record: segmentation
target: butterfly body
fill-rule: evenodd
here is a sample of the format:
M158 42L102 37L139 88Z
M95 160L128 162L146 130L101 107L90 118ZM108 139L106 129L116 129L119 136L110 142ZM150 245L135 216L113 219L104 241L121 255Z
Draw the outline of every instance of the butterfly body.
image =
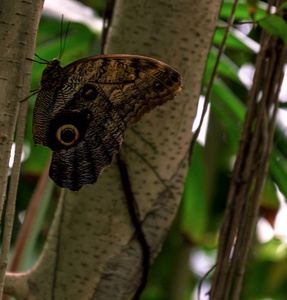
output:
M81 59L62 68L59 59L49 62L43 73L40 83L41 87L36 100L33 119L33 136L35 145L43 145L49 147L53 152L50 170L50 177L60 186L77 192L84 185L94 183L103 169L111 163L113 155L118 152L124 139L125 131L132 125L139 121L144 114L150 111L155 107L173 99L181 90L181 76L169 66L154 59L132 55L103 55Z

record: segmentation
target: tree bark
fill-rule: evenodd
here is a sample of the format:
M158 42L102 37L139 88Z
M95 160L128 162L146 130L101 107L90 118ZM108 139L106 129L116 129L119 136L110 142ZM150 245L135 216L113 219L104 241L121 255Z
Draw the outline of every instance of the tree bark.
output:
M26 1L12 1L4 0L0 2L0 21L1 25L0 30L1 35L0 46L1 50L0 71L0 87L1 91L0 104L1 109L0 120L1 124L0 149L0 182L1 204L1 212L3 208L3 199L5 198L8 176L10 153L13 141L20 102L18 101L29 95L32 67L32 63L25 59L29 57L32 58L34 54L38 21L43 1L36 0Z
M26 120L27 102L18 102L29 95L32 67L32 63L25 59L33 57L35 46L37 29L43 4L43 1L32 0L30 1L10 1L4 0L0 2L0 32L1 36L0 43L1 54L0 65L0 91L1 89L0 104L1 109L0 118L0 125L1 129L0 140L0 223L2 223L4 203L7 195L8 195L6 208L4 233L2 237L0 264L0 298L2 294L5 274L7 265L15 207L16 195L21 163L21 154ZM14 140L14 134L16 146L14 162L10 181L9 192L6 191L7 187L10 155L12 144ZM18 126L16 135L15 136L16 121Z
M157 108L129 131L120 152L120 156L126 164L133 194L137 203L142 229L150 249L151 263L160 250L168 230L175 215L181 198L188 164L188 152L191 139L191 126L196 113L197 103L200 93L205 66L217 21L221 0L208 1L172 0L163 1L157 0L139 0L129 1L117 0L116 5L108 35L105 49L105 53L124 53L144 55L159 59L175 68L184 77L184 87L181 95L162 107ZM140 284L143 272L142 261L143 254L127 209L127 200L123 191L117 158L114 158L112 165L105 169L95 185L87 186L78 192L65 191L61 200L41 258L33 270L21 275L9 275L6 280L7 290L19 299L106 299L131 299ZM15 282L23 286L23 290L11 288Z

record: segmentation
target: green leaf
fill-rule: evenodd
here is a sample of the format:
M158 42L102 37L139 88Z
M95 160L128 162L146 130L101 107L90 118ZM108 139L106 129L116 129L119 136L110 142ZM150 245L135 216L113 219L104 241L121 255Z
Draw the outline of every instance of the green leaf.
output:
M287 108L287 102L280 102L279 105L280 108Z
M254 47L251 47L249 42L250 38L246 37L243 38L245 39L240 39L239 37L234 35L233 31L231 29L231 31L227 38L226 45L226 49L232 49L236 51L241 53L250 52L254 52ZM219 46L222 42L224 34L224 30L222 29L217 29L215 33L213 42L214 44ZM220 24L226 24L221 22ZM253 40L252 43L256 43Z
M233 121L236 124L242 124L244 119L245 113L245 109L244 105L240 99L234 93L224 82L218 79L216 79L213 86L212 91L218 98L216 102L218 102L216 104L222 106L220 107L225 107L226 113L226 118L229 116ZM212 105L214 101L212 101Z
M244 1L239 1L239 2L236 9L235 16L235 20L245 20L250 19L250 15L248 9L248 4ZM226 19L230 16L231 11L234 4L234 0L233 0L224 1L220 14L220 17ZM266 16L267 5L261 1L257 1L257 8L255 16L255 19L264 18L262 17Z
M238 75L239 68L238 67L229 57L224 54L222 54L219 64L218 69L218 74L224 76L224 77L232 80L238 84L242 85L242 83L239 78ZM211 73L214 67L215 61L218 53L218 49L217 48L213 46L210 51L207 63L206 68L204 79L204 83L207 84L209 79L210 79Z
M284 194L285 197L287 197L287 188L286 184L287 180L287 162L285 158L283 156L278 149L274 148L270 158L269 168L269 172L271 176L272 179L278 187L280 191Z
M287 2L286 2L282 4L277 11L278 12L283 9L286 9L287 7Z
M258 21L259 25L263 28L269 33L273 35L278 36L283 40L286 45L287 43L287 23L280 17L273 15L271 15Z
M206 181L206 167L203 155L202 147L198 144L196 144L193 155L192 162L189 168L186 180L182 203L182 216L180 221L181 223L181 229L187 238L195 242L199 242L202 238L207 226L208 214L207 196Z

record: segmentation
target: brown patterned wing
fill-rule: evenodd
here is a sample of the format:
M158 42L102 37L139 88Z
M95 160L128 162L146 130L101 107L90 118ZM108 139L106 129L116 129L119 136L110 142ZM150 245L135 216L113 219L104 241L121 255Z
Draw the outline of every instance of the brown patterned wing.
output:
M154 59L139 56L127 55L104 55L79 60L63 68L57 64L57 72L49 66L45 69L41 81L41 89L38 95L34 109L33 130L34 143L50 147L53 152L52 161L50 169L50 177L60 186L76 191L86 184L91 184L95 182L103 169L111 163L113 155L118 152L124 138L125 131L132 125L139 121L144 114L150 111L155 107L173 99L180 92L182 82L181 77L178 73L167 65ZM51 82L49 75L48 67L56 73L56 80Z

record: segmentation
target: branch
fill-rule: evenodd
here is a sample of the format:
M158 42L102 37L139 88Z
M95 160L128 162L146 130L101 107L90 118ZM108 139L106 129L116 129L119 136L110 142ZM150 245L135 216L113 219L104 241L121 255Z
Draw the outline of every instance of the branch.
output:
M253 84L247 104L247 109L237 157L233 172L228 198L226 214L221 234L216 268L212 283L210 295L210 299L231 299L235 300L239 299L243 276L257 218L262 191L267 174L268 165L273 139L275 119L278 106L278 97L283 75L283 67L287 57L287 51L286 47L280 39L263 32L261 38L261 49L257 57ZM260 93L263 93L259 103L258 102ZM271 118L268 118L271 110Z
M200 132L208 106L211 93L213 84L217 74L217 72L221 57L224 52L228 35L230 31L233 24L236 8L239 0L235 0L234 4L233 4L231 13L227 23L227 26L225 27L225 31L222 42L221 42L216 59L212 72L210 80L209 80L206 92L203 109L199 125L195 132L194 133L191 143L190 148L190 155L189 159L191 159L194 149L195 144Z

